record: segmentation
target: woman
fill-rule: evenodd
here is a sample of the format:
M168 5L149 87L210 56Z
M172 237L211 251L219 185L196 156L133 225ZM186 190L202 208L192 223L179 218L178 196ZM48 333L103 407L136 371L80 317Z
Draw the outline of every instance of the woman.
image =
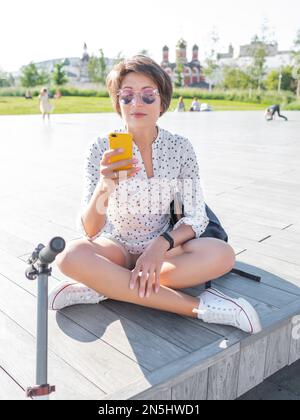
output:
M175 111L178 112L185 112L185 106L184 102L183 97L180 97L178 101L177 107L176 107Z
M178 290L199 285L228 273L235 264L234 250L226 243L213 238L200 238L208 224L204 201L200 183L198 165L195 153L189 140L157 127L157 121L168 109L172 96L172 84L168 75L152 59L142 56L136 56L117 65L108 76L107 85L115 110L122 118L126 131L132 133L134 141L133 147L134 159L110 164L110 157L121 152L109 150L107 135L98 139L89 147L86 163L86 187L80 219L85 238L71 241L57 259L58 266L64 274L79 283L63 282L53 289L49 297L49 309L55 310L78 303L96 303L109 298L201 319L206 322L220 323L234 326L250 333L259 332L261 328L257 313L246 300L229 298L213 288L196 298ZM169 206L176 191L180 191L186 213L171 230ZM133 163L133 169L117 174L113 169ZM119 205L120 199L126 193L126 199Z
M53 109L52 105L50 104L49 99L48 92L46 88L42 88L40 92L39 99L39 105L41 113L42 113L43 119L44 120L46 115L48 115L48 121L50 117L50 113Z

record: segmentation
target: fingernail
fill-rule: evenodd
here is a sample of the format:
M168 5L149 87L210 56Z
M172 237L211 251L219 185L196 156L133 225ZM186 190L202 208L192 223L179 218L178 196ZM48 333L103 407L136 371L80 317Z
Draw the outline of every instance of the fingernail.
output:
M148 292L147 291L146 297L149 298L150 297L150 293Z
M123 152L125 150L121 148L116 151L120 152Z
M145 297L144 296L144 295L141 291L139 294L140 299L141 298Z
M130 285L130 289L133 290L134 289L134 285L131 283Z

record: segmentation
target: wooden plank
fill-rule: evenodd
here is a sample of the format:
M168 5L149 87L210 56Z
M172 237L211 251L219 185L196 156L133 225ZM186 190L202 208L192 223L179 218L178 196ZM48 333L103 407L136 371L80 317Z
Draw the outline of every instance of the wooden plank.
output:
M117 392L106 396L104 400L115 400L113 399L123 400L135 398L143 394L146 396L146 392L163 391L171 388L183 382L194 375L199 372L203 372L223 359L239 353L240 347L239 343L241 336L239 333L234 336L228 338L233 343L231 347L224 349L220 347L222 340L211 344L180 359L180 363L174 362L158 370L148 374L144 378L129 384L125 387Z
M142 376L144 371L149 372L137 363L100 339L64 316L63 314L49 311L49 348L84 376L106 393L114 391L123 386L130 380L135 380ZM34 336L36 331L35 315L36 309L36 298L6 279L2 278L1 281L3 293L0 297L0 308L4 312L18 323L23 328ZM22 302L22 305L16 305L16 302Z
M30 212L22 209L22 213L21 218L18 206L14 209L9 206L5 206L4 202L0 209L0 228L11 234L18 231L18 237L26 241L37 245L40 243L47 243L53 236L61 236L66 240L74 239L78 234L75 229L75 221L74 224L74 229L71 229L60 226L49 221L47 217L42 218L37 216L33 217ZM27 249L22 253L28 252Z
M36 345L34 337L22 328L0 311L0 363L4 370L10 374L24 389L35 384L35 363ZM104 392L89 381L77 371L50 350L48 359L49 373L49 384L56 385L57 391L51 397L51 399L98 399L104 397ZM29 317L28 312L25 316Z
M272 257L282 262L287 262L293 264L300 265L299 255L297 245L289 244L292 245L288 247L282 245L281 241L277 241L277 245L273 245L269 243L269 238L265 242L260 243L256 246L255 251L263 255L268 257ZM300 280L299 283L300 285Z
M0 368L0 401L3 400L20 400L25 399L25 392L4 370Z
M290 323L272 333L268 337L268 342L266 356L266 363L265 368L264 377L267 378L284 367L288 365L289 361L290 348L291 336L291 325Z
M115 313L139 325L145 329L174 344L180 348L188 352L195 350L214 342L218 340L220 336L201 327L201 323L194 324L185 319L185 318L175 314L155 310L131 304L130 304L109 300L104 302L105 306Z
M186 351L171 343L167 340L160 337L150 331L143 328L136 323L116 314L108 309L103 302L99 305L78 305L67 308L63 311L64 316L75 322L82 327L97 337L131 359L137 362L140 366L152 371L181 357L187 354ZM149 343L151 343L151 351L149 351Z
M291 335L291 343L290 347L289 364L290 365L294 363L300 359L300 312L299 310L299 315L294 316L291 321L291 326L292 330Z
M262 240L268 236L274 235L282 229L269 226L261 224L256 223L252 223L247 220L243 222L239 223L239 222L233 225L229 226L227 230L229 236L234 235L246 238L251 240L258 241Z
M25 261L21 260L21 259L11 255L8 253L0 250L0 275L8 279L33 295L36 295L37 285L37 281L32 281L28 280L25 276L25 271L28 266L25 262L27 257L24 257ZM49 288L50 288L57 284L57 281L52 275L49 279Z
M199 372L175 386L172 387L172 400L207 400L208 374L208 369L202 372Z
M284 213L287 221L287 225L298 222L297 216L295 210L293 206L288 207L286 206L283 208L278 205L270 207L267 202L262 198L259 202L251 197L248 200L246 196L241 197L236 195L236 192L231 192L231 194L225 194L215 197L211 201L213 209L217 208L230 210L231 209L235 209L238 203L240 211L244 212L246 214L258 214L262 216L263 220L274 219L272 218L281 220Z
M18 237L17 235L8 232L2 229L0 229L0 249L14 256L17 256L33 251L34 247L34 245L28 241Z
M238 378L239 366L240 354L238 353L225 358L224 358L209 369L208 380L208 387L207 400L232 400L236 399L237 395Z
M252 250L240 254L236 266L236 267L261 276L262 278L262 283L298 296L300 296L300 283L299 285L300 273L299 266L297 265L285 262L272 257L268 257Z
M275 288L264 284L264 282L260 283L238 276L234 274L230 274L223 278L215 280L216 287L223 286L238 293L241 293L245 296L251 297L257 300L271 305L280 308L283 306L295 301L298 297L293 294L289 293L282 290L280 292Z
M298 233L290 231L293 225L291 227L284 229L280 232L268 239L267 243L274 246L279 246L287 248L295 248L300 245L300 236Z
M291 232L299 235L300 233L300 227L299 220L298 218L296 222L295 220L295 223L289 228L289 232Z
M258 340L251 345L241 348L239 372L238 389L237 396L239 397L258 385L264 380L264 376L265 362L267 349L268 337L261 338L263 339Z

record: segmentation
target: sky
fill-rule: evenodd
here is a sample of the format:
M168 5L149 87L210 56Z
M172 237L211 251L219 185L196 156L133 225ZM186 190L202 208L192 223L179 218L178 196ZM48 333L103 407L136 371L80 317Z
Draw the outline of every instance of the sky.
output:
M238 0L216 0L212 1L194 0L113 0L106 1L94 0L75 1L71 0L52 0L48 2L37 0L5 0L1 5L0 44L0 69L7 71L15 71L32 61L37 62L49 59L81 56L84 42L86 42L89 54L98 54L99 48L103 49L105 56L112 58L122 52L123 56L129 57L146 49L152 58L160 62L164 45L169 45L171 62L175 60L175 50L177 41L182 37L187 41L188 59L191 59L191 51L195 42L199 47L199 59L204 59L212 47L210 34L214 31L219 35L218 52L226 52L231 42L235 48L235 56L238 52L240 45L249 43L255 34L261 34L261 28L265 22L269 28L269 32L278 41L280 50L290 49L300 27L300 0L253 0L249 2Z

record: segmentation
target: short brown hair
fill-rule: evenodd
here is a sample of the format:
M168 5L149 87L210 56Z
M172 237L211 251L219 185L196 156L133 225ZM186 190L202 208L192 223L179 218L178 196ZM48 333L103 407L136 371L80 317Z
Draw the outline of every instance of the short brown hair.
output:
M121 115L117 94L126 75L132 72L143 74L147 76L157 85L161 99L162 107L161 116L168 110L172 98L173 90L172 82L169 76L155 61L148 57L142 55L138 55L129 59L122 61L113 67L113 68L107 77L106 83L109 94L112 100L115 111L120 115Z

